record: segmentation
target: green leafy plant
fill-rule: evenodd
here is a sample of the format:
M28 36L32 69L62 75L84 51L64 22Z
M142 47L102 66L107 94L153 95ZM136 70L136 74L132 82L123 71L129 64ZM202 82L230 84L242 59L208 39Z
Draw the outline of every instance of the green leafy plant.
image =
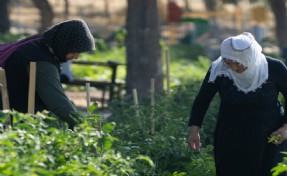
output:
M272 172L272 176L277 176L281 174L282 173L286 172L287 170L287 157L284 157L282 162L278 163L276 167L275 165L274 169L273 167L271 171ZM282 154L287 155L287 152L281 152Z
M13 128L5 130L0 134L0 173L3 175L21 175L25 176L36 175L44 176L49 175L135 175L138 173L143 173L146 168L153 167L153 163L147 156L139 155L132 157L126 155L122 155L120 150L114 150L113 143L118 139L109 134L116 128L115 123L103 123L100 130L98 130L98 118L101 115L91 114L82 114L80 118L83 118L81 123L72 131L61 127L57 128L48 125L45 121L60 121L43 113L38 113L35 115L24 114L13 111L8 112L1 112L0 116L2 121L8 115L13 117ZM91 105L95 107L90 107L91 112L96 108L95 105Z
M26 37L30 35L26 34L14 34L4 33L0 33L0 44L14 42L18 40Z
M269 137L268 138L268 143L274 143L272 142L277 143L278 143L282 136L279 134L275 135L273 135Z
M198 154L198 158L195 157L195 153L192 152L187 145L186 140L188 129L187 123L192 101L196 95L195 93L200 85L200 83L189 86L184 86L174 87L171 98L167 98L165 94L159 95L156 98L156 104L154 108L149 105L149 99L141 100L139 107L131 106L132 102L131 97L128 97L120 102L113 102L110 107L113 115L107 120L117 122L118 128L114 130L112 134L120 139L119 141L115 142L115 146L120 148L121 151L135 155L141 154L149 156L155 164L155 168L148 171L149 175L166 175L192 173L199 161L192 166L191 163L201 157L207 159L201 159L201 164L205 163L210 165L210 168L215 167L213 161L208 159L213 158L212 153L212 148L204 154L204 150ZM208 126L202 129L203 131L202 141L204 145L212 143L212 134L214 127L213 121L207 121ZM210 120L215 118L215 116L209 116ZM213 171L206 173L212 175ZM140 112L138 116L136 110Z

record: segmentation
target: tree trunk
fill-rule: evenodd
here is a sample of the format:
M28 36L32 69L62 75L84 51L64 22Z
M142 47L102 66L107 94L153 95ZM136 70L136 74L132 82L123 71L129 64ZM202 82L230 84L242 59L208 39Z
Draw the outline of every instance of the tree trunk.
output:
M279 47L281 51L285 48L287 47L287 26L286 9L285 0L269 0L270 5L275 18L276 34L277 39L279 44Z
M32 0L32 1L37 8L39 9L41 17L41 24L39 30L38 28L38 32L44 32L47 28L48 27L52 25L53 17L54 19L54 14L51 6L47 0Z
M159 19L157 9L157 0L128 0L128 6L126 24L127 29L128 33L126 37L126 49L127 63L127 75L126 79L127 83L127 94L131 93L133 88L138 90L137 91L139 98L148 97L150 93L151 78L155 78L155 91L158 92L163 90L163 77L162 70L161 53L161 49L159 43L160 34L159 23Z
M104 13L105 17L109 17L110 16L109 9L109 0L104 0Z
M185 11L190 12L191 10L189 4L190 6L189 0L184 0L185 7Z
M67 20L69 15L69 9L70 3L69 5L69 0L64 0L64 19Z
M10 27L10 23L8 11L8 6L9 0L1 0L0 5L0 32L3 33L9 32Z
M215 11L217 7L217 0L204 0L205 8L206 6L207 11Z

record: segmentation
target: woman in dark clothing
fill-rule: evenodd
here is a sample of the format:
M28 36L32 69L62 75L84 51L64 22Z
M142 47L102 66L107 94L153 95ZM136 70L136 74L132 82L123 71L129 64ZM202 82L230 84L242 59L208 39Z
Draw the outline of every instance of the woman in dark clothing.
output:
M192 150L200 150L200 136L199 131L203 121L204 116L213 97L218 92L221 100L215 132L214 148L214 152L217 176L271 176L271 170L277 163L282 161L281 151L285 151L285 140L287 137L287 114L280 113L280 105L278 102L278 97L279 91L283 95L286 103L287 93L287 67L280 61L263 55L261 46L256 42L252 34L245 32L243 34L225 39L221 45L221 57L214 61L205 78L198 94L194 101L189 122L190 129L188 143ZM268 137L279 134L282 136L278 142L268 143Z
M69 20L53 26L48 29L42 34L34 36L29 40L19 45L7 59L4 68L6 72L7 84L9 94L10 108L20 112L27 113L28 101L29 63L32 62L36 62L36 83L35 106L35 111L49 110L64 121L68 123L70 129L72 129L76 123L70 116L71 112L76 111L75 107L66 96L60 81L60 70L61 72L60 64L77 58L80 53L95 50L94 39L86 24L83 20Z

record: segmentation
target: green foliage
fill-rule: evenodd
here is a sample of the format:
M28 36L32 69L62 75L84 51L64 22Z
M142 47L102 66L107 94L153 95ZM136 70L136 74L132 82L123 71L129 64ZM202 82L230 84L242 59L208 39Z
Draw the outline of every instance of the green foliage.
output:
M211 160L212 156L211 147L208 151L204 149L199 153L191 152L186 142L186 139L188 135L188 118L193 99L194 99L200 85L200 81L189 86L182 86L174 87L172 97L168 98L164 94L156 96L156 104L154 108L149 105L149 100L141 100L140 105L138 106L131 106L132 102L131 97L128 97L120 103L114 102L110 105L113 115L107 120L110 121L116 122L118 128L114 130L112 134L120 139L115 145L120 148L121 151L136 155L140 154L149 156L154 161L156 168L148 171L149 175L172 175L173 172L175 175L187 173L190 175L194 175L191 173L202 173L206 171L198 171L204 166L198 166L199 162L203 165L203 163L207 163L205 170L208 166L210 171L205 174L211 176L215 175L214 170L214 162ZM204 126L202 129L202 138L203 146L212 143L215 117L208 112L208 117L210 121L206 121ZM137 116L136 110L139 112Z
M268 143L274 143L272 142L277 143L278 143L282 136L279 134L275 135L273 135L269 137L268 138Z
M275 165L274 169L273 167L271 171L272 171L272 176L277 176L281 174L282 173L286 172L287 170L287 157L284 157L282 162L278 163L276 167ZM282 154L287 155L287 152L282 152Z
M123 28L122 28L116 32L115 38L118 44L118 48L119 46L120 48L125 46L125 38L127 34L127 30Z
M93 104L88 110L88 114L76 113L71 116L79 123L74 132L67 129L66 125L58 120L44 113L33 116L12 112L2 115L2 119L10 113L14 119L13 130L3 132L0 136L0 173L6 173L10 175L109 175L174 175L181 176L186 175L195 176L199 175L206 176L215 176L214 162L212 158L212 148L208 145L213 143L213 133L218 106L218 97L211 103L201 130L203 149L198 153L191 151L186 142L188 128L187 124L192 103L198 91L206 72L210 65L210 61L204 55L204 50L199 46L177 45L171 48L171 65L172 96L168 98L165 94L157 94L155 107L151 107L148 98L141 101L139 107L132 106L132 97L126 97L120 101L113 101L110 105L112 116L105 121L97 114L92 114L97 108L97 104ZM81 60L104 61L112 60L125 63L125 47L99 50L91 53L81 55ZM105 80L110 79L111 73L101 67L91 66L90 68L78 66L72 66L76 77L98 80ZM117 74L118 81L124 81L126 73L126 67L119 66ZM102 41L97 44L104 48Z
M176 45L171 48L170 52L171 58L170 63L171 85L173 86L185 84L189 84L194 81L202 80L204 76L206 71L210 65L210 60L204 56L205 51L201 46L197 45ZM114 47L107 50L97 50L92 53L86 53L81 54L80 60L101 61L108 61L110 60L122 63L126 63L125 56L125 47L118 48ZM76 78L82 78L94 80L110 80L111 76L111 71L104 67L94 66L90 66L72 65L74 73ZM125 82L126 72L126 66L119 66L117 70L117 76L116 81L121 82ZM166 57L164 52L167 47L165 43L161 39L162 55L163 59L162 60L164 68L164 73L166 68L166 62L164 58ZM119 33L125 33L124 31Z
M95 44L96 50L103 51L107 50L108 48L108 47L104 40L99 38L95 39Z
M92 114L98 107L98 102L94 102L88 109L88 113Z
M2 112L0 120L4 121L5 117L9 115L13 117L13 128L3 131L0 135L0 175L19 175L23 176L38 175L44 176L57 175L137 175L144 172L145 169L153 167L153 163L148 157L141 155L130 157L127 155L122 155L120 151L114 150L113 144L117 139L109 134L115 127L115 123L103 123L101 127L98 124L99 115L84 115L83 122L74 129L74 131L51 127L44 121L53 118L41 113L32 116L28 114L23 114L14 111L10 112Z
M171 47L171 59L182 59L195 60L200 56L206 56L206 54L205 50L202 46L194 44L190 45L192 44L187 45L183 44L179 44Z
M72 68L73 68L73 72L76 78L82 78L94 80L110 80L112 75L112 71L107 68L109 67L95 66L89 66L73 65ZM81 54L81 56L79 60L92 61L98 61L105 62L110 60L122 63L125 63L125 48L111 48L108 50L101 51L97 50L93 53L85 53ZM117 81L120 82L124 81L126 74L126 68L123 64L123 66L118 66L117 71Z
M204 57L200 57L196 60L191 61L184 59L172 59L171 62L170 74L171 80L171 86L188 85L192 84L197 81L202 81L207 71L210 66L210 60Z
M20 35L4 33L0 33L0 44L14 42L27 36L29 35L24 34Z
M194 156L194 158L190 164L191 172L189 175L196 176L214 176L216 175L216 171L214 163L214 158L210 156L210 153L213 149L214 148L210 145L207 146L207 147L200 151L200 153L196 153Z

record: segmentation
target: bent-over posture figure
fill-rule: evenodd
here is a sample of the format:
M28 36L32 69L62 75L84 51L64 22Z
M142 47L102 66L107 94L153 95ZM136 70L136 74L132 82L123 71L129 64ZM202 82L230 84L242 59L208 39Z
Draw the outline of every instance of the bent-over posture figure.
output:
M91 51L95 49L94 39L89 30L86 24L83 20L70 20L55 25L46 30L43 34L39 34L28 38L18 46L15 45L16 49L6 58L4 66L6 73L8 90L9 94L10 108L20 112L27 113L28 99L29 71L29 66L30 62L36 62L36 83L35 106L35 111L49 110L64 121L68 123L69 128L73 128L76 123L70 116L71 112L76 111L76 109L65 94L60 81L60 64L77 58L80 53Z
M205 114L211 101L218 91L221 101L216 124L214 144L214 152L217 176L271 176L271 169L283 160L280 152L286 150L284 141L287 137L287 114L281 114L278 98L279 93L283 94L286 103L287 93L287 68L282 62L273 58L267 57L262 53L262 48L255 40L252 34L246 32L241 35L230 37L224 40L221 45L221 56L212 63L211 67L208 71L197 96L194 101L189 121L190 133L188 140L188 144L192 150L200 150L200 136L199 132ZM282 138L276 143L268 143L268 136L280 134Z

